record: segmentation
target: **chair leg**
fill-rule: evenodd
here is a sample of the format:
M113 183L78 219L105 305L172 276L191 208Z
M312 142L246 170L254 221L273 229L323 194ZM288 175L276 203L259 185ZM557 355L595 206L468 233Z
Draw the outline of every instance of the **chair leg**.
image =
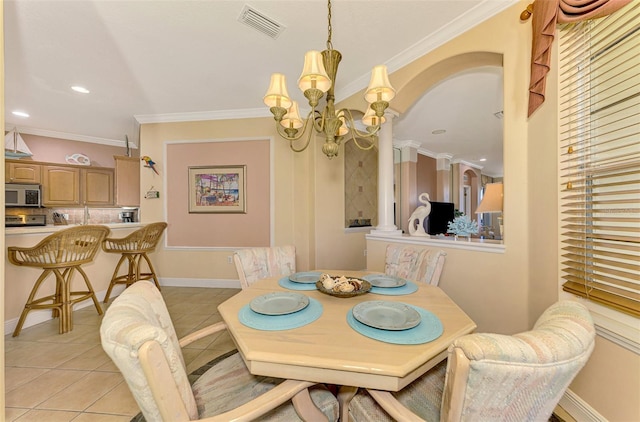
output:
M73 275L73 268L66 268L62 274L56 268L54 271L61 291L60 292L62 301L62 305L60 313L60 328L59 330L60 334L66 333L72 329L72 304L70 300L70 281Z
M120 259L117 264L114 271L107 291L104 298L103 303L108 303L113 287L115 286L118 275L119 270L122 264L127 257L125 256L127 255L122 254Z
M304 389L292 397L292 403L296 411L305 421L324 422L328 422L328 418L316 407L311 398L308 389Z
M123 253L117 264L112 276L111 281L104 299L103 302L107 304L111 295L113 287L117 284L125 284L127 287L139 280L146 279L153 280L157 288L160 290L160 286L151 262L146 253L142 252L143 253ZM150 273L142 272L142 258L146 262L149 268ZM118 275L126 259L127 267L126 274Z
M53 300L54 304L55 303L63 304L63 286L58 278L54 273L56 289ZM52 308L52 318L60 318L61 314L61 307Z
M154 281L155 284L159 291L160 290L161 290L155 271L154 267L152 266L151 262L146 253L142 253L142 257L144 258L148 265L150 272L149 274Z
M129 272L127 282L127 287L139 280L140 280L140 255L141 254L137 253L129 256Z
M52 271L51 269L46 269L39 277L35 283L25 305L20 317L17 325L12 335L13 337L17 337L20 333L23 325L26 319L27 315L32 309L32 304L34 301L34 297L43 281L45 280ZM56 289L56 293L52 299L52 305L54 305L58 294L57 292L59 287L57 285ZM54 311L59 308L52 307Z
M338 393L337 397L339 405L340 413L339 421L349 421L349 404L351 400L356 394L358 390L358 387L346 386L341 386Z
M76 267L78 271L82 276L85 283L88 289L88 294L89 292L90 296L99 315L103 315L103 311L97 298L94 290L86 274L82 268L78 266L79 267Z

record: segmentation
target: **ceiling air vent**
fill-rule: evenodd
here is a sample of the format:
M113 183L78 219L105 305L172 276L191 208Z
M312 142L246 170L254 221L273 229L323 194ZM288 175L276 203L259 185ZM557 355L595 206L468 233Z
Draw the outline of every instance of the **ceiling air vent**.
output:
M276 39L285 28L284 26L247 5L245 5L238 19L241 22L274 39Z

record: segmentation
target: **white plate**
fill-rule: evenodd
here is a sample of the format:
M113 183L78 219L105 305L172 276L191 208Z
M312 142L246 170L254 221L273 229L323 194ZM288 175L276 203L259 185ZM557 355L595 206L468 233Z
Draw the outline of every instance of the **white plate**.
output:
M273 292L254 298L250 303L251 310L258 313L268 315L281 315L293 313L301 310L308 306L309 302L309 298L306 296L298 293L286 292Z
M319 272L300 272L289 275L289 281L300 283L316 283L320 279L321 273Z
M408 281L402 278L390 275L380 274L372 274L362 277L366 280L370 282L372 286L376 287L387 288L392 288L404 286L406 283Z
M415 327L420 323L421 318L419 313L412 307L403 303L386 301L368 301L355 305L352 311L354 318L364 324L376 328L386 330L404 330Z

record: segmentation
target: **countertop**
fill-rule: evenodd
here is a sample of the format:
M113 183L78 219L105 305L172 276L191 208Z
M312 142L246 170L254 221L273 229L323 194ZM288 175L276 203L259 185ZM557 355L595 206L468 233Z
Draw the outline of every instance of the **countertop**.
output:
M52 233L61 230L75 226L76 225L47 225L45 226L15 227L5 227L5 235L7 236L11 235L32 234ZM114 223L110 224L101 224L113 230L135 228L143 227L145 223Z

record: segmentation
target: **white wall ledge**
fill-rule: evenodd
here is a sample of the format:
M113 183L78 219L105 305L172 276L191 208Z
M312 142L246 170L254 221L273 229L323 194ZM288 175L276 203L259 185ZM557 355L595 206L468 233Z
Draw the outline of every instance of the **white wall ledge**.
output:
M489 239L480 239L472 238L470 241L465 238L455 240L453 236L426 236L428 237L406 235L398 236L388 236L372 234L367 234L365 239L370 240L419 245L439 247L491 253L505 253L506 248L502 241Z

